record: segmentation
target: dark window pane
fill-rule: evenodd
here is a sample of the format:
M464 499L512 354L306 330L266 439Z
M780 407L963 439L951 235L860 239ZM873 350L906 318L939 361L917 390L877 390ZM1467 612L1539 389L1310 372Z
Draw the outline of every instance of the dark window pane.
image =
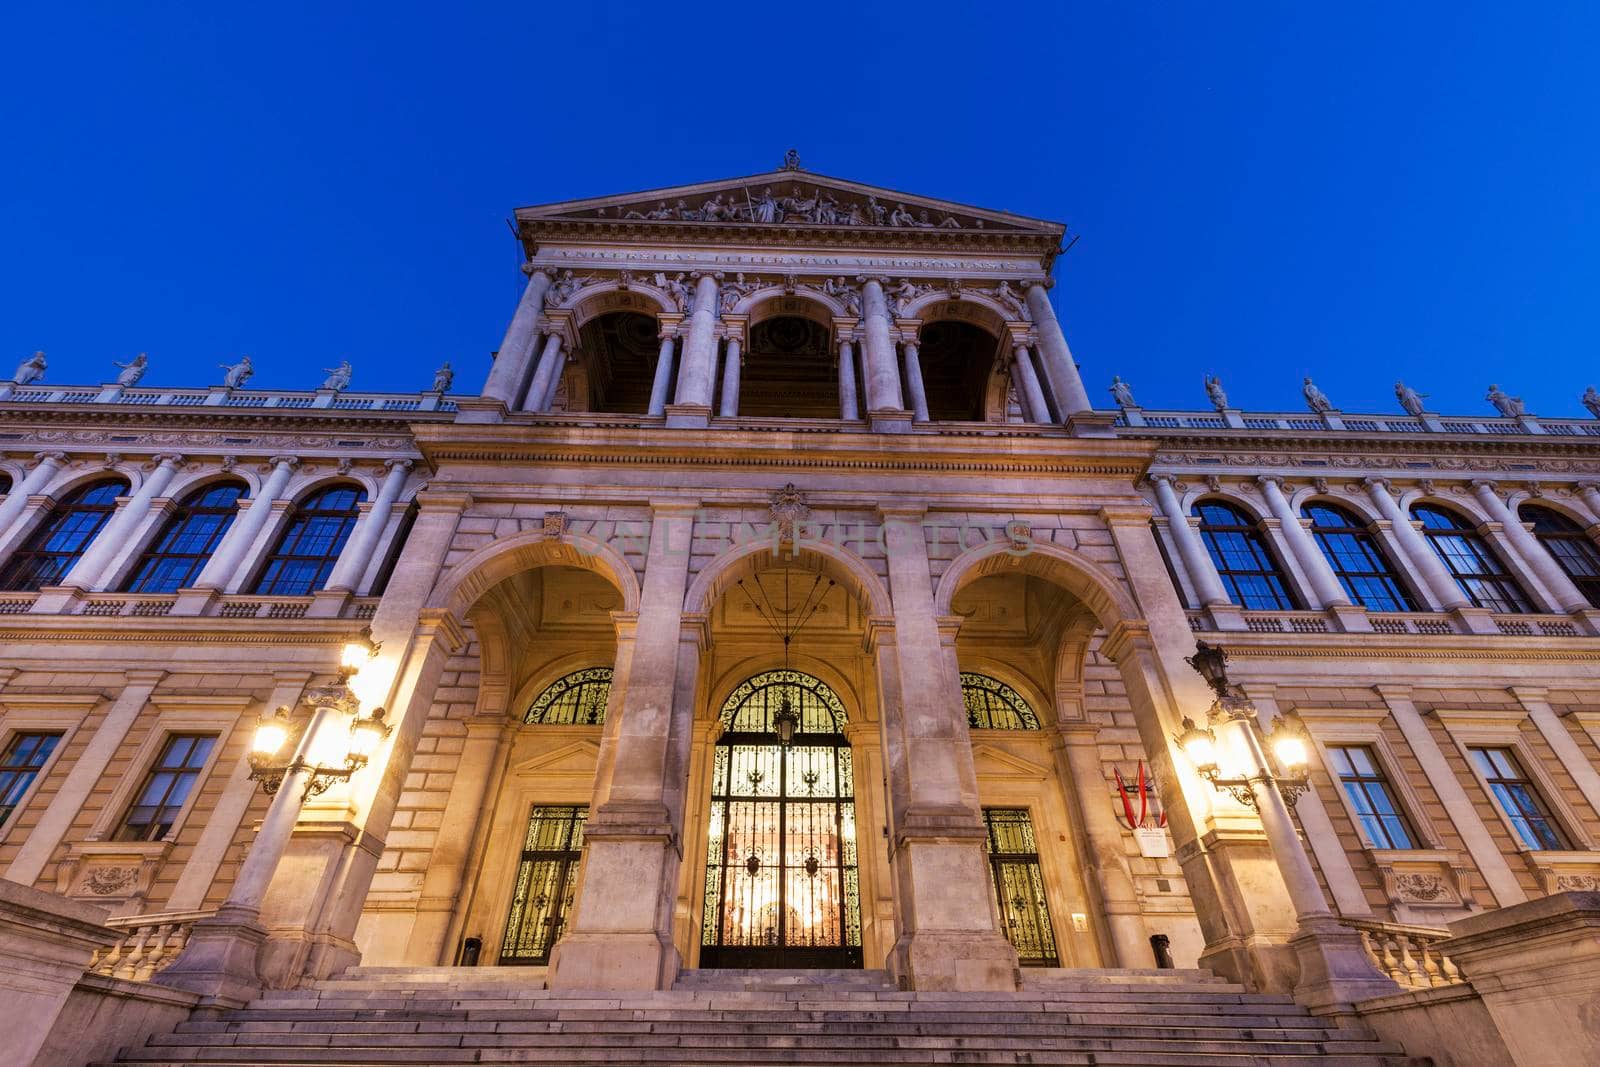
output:
M1525 504L1519 510L1519 519L1533 525L1533 533L1592 606L1600 608L1600 550L1582 527L1564 515L1549 508Z
M62 735L51 733L18 733L13 735L0 758L0 827L4 826L35 780L40 769L48 759Z
M1504 747L1486 747L1470 749L1474 763L1524 846L1533 850L1565 850L1570 846L1511 749Z
M1304 509L1304 514L1311 519L1313 535L1344 590L1353 602L1373 612L1416 611L1417 606L1386 557L1363 525L1343 510L1326 504L1311 504Z
M358 506L365 498L364 491L351 487L337 486L314 493L299 505L265 564L252 592L263 595L304 596L322 589L359 515Z
M1290 610L1299 606L1294 598L1254 520L1241 511L1216 501L1202 501L1193 508L1200 521L1200 534L1231 600L1244 608L1257 610Z
M1473 605L1499 613L1525 613L1533 610L1522 590L1490 548L1466 521L1453 513L1431 505L1415 505L1411 514L1422 522L1425 538Z
M1408 849L1417 847L1415 834L1399 806L1372 750L1366 746L1333 746L1328 749L1333 767L1369 841L1380 849Z
M225 482L202 488L186 497L151 546L139 560L123 588L128 592L160 594L175 592L192 584L214 552L238 512L237 504L248 489L243 483Z
M169 737L140 787L114 836L117 841L159 841L170 832L212 750L216 739L209 735L174 735Z
M77 561L114 512L116 499L127 490L127 483L119 479L109 479L80 488L55 505L40 525L0 571L0 591L31 591L59 582Z

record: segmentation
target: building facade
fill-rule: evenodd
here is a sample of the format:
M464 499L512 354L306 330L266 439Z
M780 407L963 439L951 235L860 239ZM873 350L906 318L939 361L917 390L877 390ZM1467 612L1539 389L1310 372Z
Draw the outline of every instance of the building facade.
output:
M1049 292L1064 226L823 177L789 164L772 174L519 210L527 287L479 393L361 394L343 371L307 393L248 389L237 366L214 387L53 386L25 369L0 394L0 865L5 879L110 907L155 972L224 974L243 942L263 983L287 987L355 965L519 966L551 988L665 989L691 969L886 968L909 990L1016 989L1021 968L1208 967L1257 989L1293 989L1311 1004L1382 993L1448 921L1600 883L1600 421L1434 415L1350 415L1315 394L1309 413L1241 413L1214 387L1207 413L1146 411L1119 381L1113 408L1092 406ZM258 721L288 707L291 740L337 673L341 645L366 628L377 646L341 714L313 716L312 763L337 766L349 721L382 708L388 732L362 768L303 797L262 791L249 756ZM1213 715L1220 770L1207 771L1179 741L1216 700L1189 662L1199 639L1227 651L1229 679L1260 721ZM1280 811L1259 743L1283 721L1308 737L1308 787Z

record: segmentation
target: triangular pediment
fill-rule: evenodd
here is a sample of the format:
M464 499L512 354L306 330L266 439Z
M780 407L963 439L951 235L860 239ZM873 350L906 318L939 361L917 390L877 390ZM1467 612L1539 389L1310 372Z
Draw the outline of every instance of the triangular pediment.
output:
M538 754L516 764L513 769L516 774L569 775L593 776L598 764L599 746L595 742L583 739Z
M680 227L733 226L782 227L827 230L846 228L878 231L1021 234L1059 237L1066 230L1062 224L846 180L797 169L782 169L755 175L521 208L516 215L523 224L546 222L630 223Z
M973 758L977 775L982 778L1020 779L1038 781L1046 780L1051 773L1050 769L995 746L980 743L973 746Z

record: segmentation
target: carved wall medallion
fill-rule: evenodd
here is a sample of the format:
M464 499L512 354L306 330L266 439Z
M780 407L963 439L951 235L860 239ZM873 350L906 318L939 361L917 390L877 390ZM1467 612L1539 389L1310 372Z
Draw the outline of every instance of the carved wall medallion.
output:
M770 512L778 528L781 539L791 542L794 538L796 526L809 518L811 512L804 495L793 483L788 483L783 488L772 493L770 497Z
M99 896L109 896L120 892L132 886L138 878L140 868L132 866L92 867L83 879L82 888L90 893Z

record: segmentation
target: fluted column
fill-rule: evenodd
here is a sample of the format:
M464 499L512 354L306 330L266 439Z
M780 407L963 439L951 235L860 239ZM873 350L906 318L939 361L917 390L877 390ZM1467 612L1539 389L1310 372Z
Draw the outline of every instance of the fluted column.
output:
M669 333L662 336L652 386L648 410L648 415L659 416L664 414L668 398L675 356L675 336Z
M247 553L271 515L274 502L281 496L300 460L293 456L274 456L269 460L272 468L261 489L229 529L194 583L197 588L223 589L231 584L239 574Z
M1587 598L1539 541L1500 497L1495 483L1487 480L1473 480L1472 486L1476 498L1492 521L1500 523L1513 551L1528 565L1556 602L1555 606L1562 612L1584 611L1591 607Z
M840 417L844 420L856 420L860 418L853 343L848 340L841 340L839 344L838 370L840 401Z
M717 340L715 330L718 286L715 275L703 272L696 281L674 403L678 405L692 405L711 410Z
M380 538L387 526L392 510L413 465L411 459L390 459L385 462L387 474L371 507L355 526L328 578L325 589L356 593Z
M39 494L55 475L67 462L67 454L60 452L40 452L35 455L35 464L19 483L15 485L0 503L0 538L4 537L11 526L25 510L29 497Z
M548 405L547 397L552 389L552 382L559 380L560 370L564 363L561 332L553 330L547 336L532 382L528 387L522 410L533 412L544 412Z
M921 422L929 421L929 413L920 363L918 343L905 341L902 346L906 387L910 395L914 420Z
M1317 609L1350 604L1350 600L1313 535L1307 530L1283 493L1280 478L1273 476L1260 476L1257 480L1261 487L1269 509L1279 522L1288 546L1312 585L1312 590L1317 602L1311 606Z
M866 407L869 415L881 411L904 411L904 405L894 346L890 336L889 312L880 280L869 278L863 282L862 290L864 310Z
M1013 364L1016 370L1024 404L1027 410L1029 421L1040 423L1051 423L1048 405L1032 361L1028 346L1024 343L1017 343L1013 349Z
M1445 610L1472 607L1471 602L1460 586L1448 572L1426 539L1412 524L1410 517L1403 512L1389 491L1388 482L1380 478L1369 478L1364 480L1369 496L1384 518L1389 521L1396 538L1407 558Z
M1168 521L1186 570L1203 606L1223 605L1232 603L1199 533L1189 523L1189 518L1184 512L1168 477L1164 475L1151 475L1150 480L1155 488L1160 508Z
M1026 299L1039 339L1039 347L1046 373L1057 407L1064 420L1069 420L1073 414L1091 410L1091 405L1072 356L1043 284L1035 282L1027 284Z
M516 409L531 371L531 361L537 341L537 326L546 293L552 281L551 276L543 270L534 270L529 276L529 280L503 340L483 390L483 396L499 400L509 409Z
M163 454L156 457L157 465L140 487L116 512L94 538L60 584L86 590L99 590L105 587L109 565L148 515L151 502L163 494L185 457L175 454Z
M742 356L742 345L739 337L728 337L724 357L719 415L726 417L737 416L740 385Z

